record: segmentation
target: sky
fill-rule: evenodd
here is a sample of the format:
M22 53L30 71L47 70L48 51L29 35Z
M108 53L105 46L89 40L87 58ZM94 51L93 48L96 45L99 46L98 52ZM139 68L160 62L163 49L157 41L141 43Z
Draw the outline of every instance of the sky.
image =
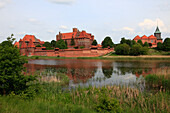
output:
M93 34L98 43L101 43L106 36L110 36L114 43L119 43L122 37L129 39L133 39L137 35L141 36L145 35L149 36L153 34L156 29L157 25L158 25L162 34L162 38L170 37L170 0L0 0L0 42L4 41L9 36L13 33L17 41L22 38L27 34L34 35L38 38L43 41L47 41L56 40L56 36L60 31L61 33L72 32L72 28L77 28L81 31L84 30L89 33Z

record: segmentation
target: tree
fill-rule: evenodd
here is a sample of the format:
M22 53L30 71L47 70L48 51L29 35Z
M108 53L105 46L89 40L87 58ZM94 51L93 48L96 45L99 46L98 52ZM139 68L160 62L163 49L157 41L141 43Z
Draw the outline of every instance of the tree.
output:
M11 36L7 38L7 40L2 42L0 45L4 47L5 46L10 46L10 47L14 45L12 43L14 42L15 38L12 37L15 35L11 34Z
M163 43L164 49L166 51L170 51L170 38L166 38Z
M122 44L126 43L126 39L124 38L125 37L121 38L120 44Z
M157 48L155 49L160 50L164 50L164 47L162 43L160 42L157 43Z
M54 40L51 41L51 45L54 49L56 46L56 41Z
M132 45L135 45L136 43L136 41L132 40Z
M130 46L125 43L123 44L121 44L115 47L115 53L119 55L129 55L130 51Z
M65 43L67 47L67 40L65 40Z
M149 47L151 48L152 47L152 43L149 43Z
M61 39L56 42L56 47L58 47L60 49L67 49L67 47L64 40Z
M133 44L133 48L132 46L130 53L131 53L131 55L137 56L141 54L140 51L141 53L141 47L142 47L139 43L134 45Z
M46 42L42 45L47 48L51 48L52 47L50 42Z
M41 47L41 45L36 45L36 47Z
M92 43L92 45L96 45L95 46L98 44L96 40L95 39Z
M141 40L138 40L137 43L139 43L142 47L143 45L143 44Z
M143 46L145 47L149 47L149 45L146 41Z
M74 46L75 44L74 38L72 36L71 41L71 46Z
M12 44L15 39L11 37L13 36L14 35L10 35L12 36L7 38L8 43L13 46L8 46L1 44L0 47L0 81L0 94L9 94L13 91L16 94L18 94L26 90L29 86L26 84L30 81L36 80L35 79L35 77L31 76L24 76L22 73L24 68L23 65L27 61L22 57L20 55L19 49Z
M109 45L112 49L114 47L114 43L113 43L111 38L110 37L106 37L103 41L102 44L102 48L108 48Z
M132 46L132 41L130 40L126 40L126 44L128 44L131 48Z

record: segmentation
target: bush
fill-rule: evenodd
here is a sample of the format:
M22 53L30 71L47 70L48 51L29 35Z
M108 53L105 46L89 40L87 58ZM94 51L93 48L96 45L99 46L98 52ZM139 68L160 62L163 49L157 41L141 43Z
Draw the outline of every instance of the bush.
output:
M35 77L31 76L24 76L22 73L24 70L23 64L27 62L26 61L22 56L21 58L19 50L17 47L11 46L5 46L1 45L0 48L1 52L0 50L0 94L10 94L11 92L15 92L13 93L18 94L22 92L23 91L27 90L30 87L27 84L28 82L36 80L35 79ZM12 42L13 38L11 36L10 40L8 37L8 41L12 44Z
M132 55L137 56L141 54L141 50L142 46L140 44L136 44L132 46L130 53Z
M100 104L96 105L95 109L97 110L95 111L102 112L111 112L118 113L122 112L122 110L119 104L118 100L117 100L113 98L108 97L110 96L103 95L102 96L101 95L99 99L99 103Z
M130 51L130 46L124 43L125 44L121 44L116 47L115 48L115 53L119 55L129 55Z
M80 49L86 48L84 46L80 46Z
M164 48L162 43L160 42L157 43L157 48L155 49L159 50L163 50Z
M41 47L41 45L36 45L36 47Z

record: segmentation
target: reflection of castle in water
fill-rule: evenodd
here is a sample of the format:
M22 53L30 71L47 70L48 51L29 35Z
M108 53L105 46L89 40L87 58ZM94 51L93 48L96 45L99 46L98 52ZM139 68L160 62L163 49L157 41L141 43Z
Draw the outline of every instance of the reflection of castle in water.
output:
M167 72L165 73L170 73L170 70L166 69L170 67L170 65L166 62L147 61L109 61L111 60L106 61L102 60L96 61L79 61L69 60L67 61L61 61L66 63L56 65L49 65L31 64L25 64L25 66L27 69L27 73L29 74L33 74L37 71L41 72L45 71L50 72L48 71L55 73L64 73L68 76L71 81L72 79L74 83L78 83L80 81L84 83L85 83L90 79L95 77L93 76L98 76L99 73L103 75L104 75L105 78L108 79L115 75L121 76L126 75L134 75L137 77L139 77L141 75L145 76L149 74L154 74L158 72L161 72L164 68ZM99 71L101 72L96 72Z

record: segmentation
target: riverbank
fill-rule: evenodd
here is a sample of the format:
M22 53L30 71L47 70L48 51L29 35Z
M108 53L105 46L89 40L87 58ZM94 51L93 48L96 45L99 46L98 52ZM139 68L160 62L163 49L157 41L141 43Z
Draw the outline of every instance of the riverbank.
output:
M118 55L114 56L104 55L106 56L94 57L59 57L55 56L57 57L53 56L29 56L31 57L22 56L25 57L27 59L105 59L103 60L107 59L105 60L110 59L110 60L112 59L116 59L127 60L131 60L135 59L140 60L165 60L170 59L170 55L148 55L134 56L128 56Z

